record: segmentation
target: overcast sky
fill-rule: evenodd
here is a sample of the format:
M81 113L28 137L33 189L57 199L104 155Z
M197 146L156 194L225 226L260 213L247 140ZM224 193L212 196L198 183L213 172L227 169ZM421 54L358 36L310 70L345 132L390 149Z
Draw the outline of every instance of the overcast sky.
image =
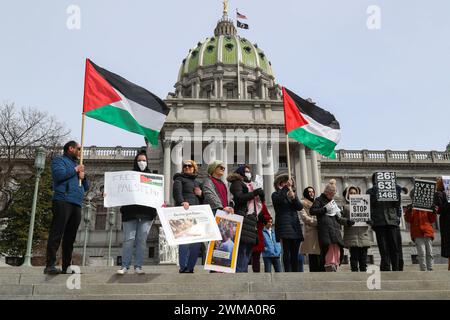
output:
M239 34L258 44L272 63L277 82L289 88L304 98L311 97L321 106L332 112L341 123L342 139L338 147L346 149L443 150L450 139L450 1L446 0L313 0L230 0L230 15L233 19L236 7L249 18L250 31L239 30ZM164 98L173 90L181 62L198 42L212 35L223 8L221 0L129 0L66 0L14 1L0 0L0 103L14 102L19 106L32 106L53 114L72 131L72 137L79 140L80 134L85 58L89 57L97 64L116 73ZM89 118L87 122L85 144L101 146L143 146L143 138ZM77 5L81 11L81 29L71 30L67 26L67 7ZM372 30L367 27L368 9L373 4L381 9L381 28Z

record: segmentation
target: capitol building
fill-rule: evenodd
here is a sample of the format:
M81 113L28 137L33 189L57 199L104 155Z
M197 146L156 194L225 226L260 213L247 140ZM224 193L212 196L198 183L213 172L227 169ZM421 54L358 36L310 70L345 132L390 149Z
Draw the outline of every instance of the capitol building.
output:
M194 45L182 62L174 86L175 90L167 95L165 101L171 110L160 136L160 143L157 148L147 147L149 158L149 168L154 172L165 176L165 202L173 203L171 192L173 175L181 170L182 159L195 159L200 165L200 179L205 177L207 164L214 159L223 160L229 174L241 163L251 164L253 174L264 176L264 188L269 209L274 214L270 201L275 173L287 170L287 159L286 144L289 143L291 168L299 195L306 186L313 186L318 196L330 178L337 179L338 194L336 199L340 205L344 204L342 193L347 185L358 185L363 192L372 186L371 177L375 171L396 171L397 183L408 190L412 189L414 179L434 180L437 176L448 175L450 171L450 154L436 151L346 150L336 150L336 159L325 158L296 141L286 140L281 92L274 76L275 66L270 63L270 54L254 42L239 35L226 10L210 36ZM86 167L93 182L93 188L88 195L89 205L83 209L84 218L79 229L74 251L81 256L85 250L87 264L105 263L108 258L116 264L120 263L122 235L120 216L117 209L104 209L101 195L104 171L130 170L135 154L144 147L85 147L84 154ZM147 264L177 263L176 248L167 247L160 224L154 223L148 239ZM409 234L409 226L402 220L401 225L405 265L415 262L416 251ZM379 254L373 236L373 244L369 252L372 262L379 263ZM434 241L436 262L439 263L439 230ZM411 202L409 192L402 194L403 207Z

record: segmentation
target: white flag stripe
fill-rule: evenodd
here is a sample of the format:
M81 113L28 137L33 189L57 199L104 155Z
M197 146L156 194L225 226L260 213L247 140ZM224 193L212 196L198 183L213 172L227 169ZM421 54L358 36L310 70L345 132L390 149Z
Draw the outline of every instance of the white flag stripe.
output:
M311 133L315 135L324 137L325 138L338 144L341 138L341 130L333 129L319 123L310 117L302 113L302 116L307 120L309 124L305 126L301 127L302 128Z

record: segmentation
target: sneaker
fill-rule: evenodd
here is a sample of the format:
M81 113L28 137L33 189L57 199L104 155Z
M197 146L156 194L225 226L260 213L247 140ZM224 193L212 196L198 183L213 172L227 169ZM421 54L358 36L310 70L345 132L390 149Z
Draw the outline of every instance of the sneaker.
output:
M117 269L117 274L122 275L126 274L128 271L128 269L124 267L122 268L118 270Z
M142 268L138 267L136 268L135 269L135 273L138 274L145 274L145 271L142 270Z
M46 267L44 270L44 274L54 275L61 274L61 270L57 268L54 266L49 266L51 267Z

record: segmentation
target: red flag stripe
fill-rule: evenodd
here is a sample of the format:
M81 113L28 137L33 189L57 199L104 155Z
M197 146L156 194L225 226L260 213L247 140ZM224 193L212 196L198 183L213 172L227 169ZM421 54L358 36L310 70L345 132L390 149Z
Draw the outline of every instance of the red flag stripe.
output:
M286 134L293 130L306 125L310 123L301 115L301 114L294 100L289 96L284 87L283 87L282 91L283 91L284 117L285 115L285 132Z

